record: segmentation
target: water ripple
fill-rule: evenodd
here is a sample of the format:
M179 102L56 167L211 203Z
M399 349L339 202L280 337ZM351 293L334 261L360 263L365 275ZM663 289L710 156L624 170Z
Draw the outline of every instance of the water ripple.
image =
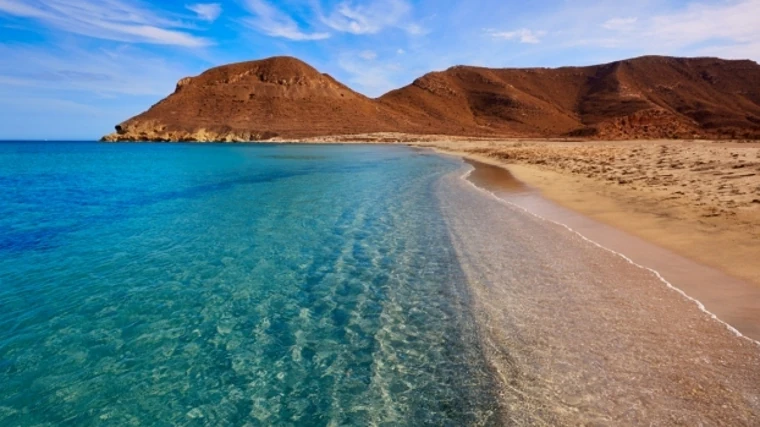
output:
M25 206L21 209L0 208L0 302L0 425L76 424L283 425L458 425L498 423L498 411L491 377L480 349L464 282L433 189L433 182L459 166L456 162L402 148L370 147L123 145L75 144L46 151L4 143L0 147L0 179L13 190L0 194L0 206Z

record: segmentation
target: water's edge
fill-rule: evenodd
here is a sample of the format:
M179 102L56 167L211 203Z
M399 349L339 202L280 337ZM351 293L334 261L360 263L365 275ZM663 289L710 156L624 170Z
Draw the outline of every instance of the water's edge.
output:
M693 299L680 292L657 271L638 264L628 256L608 248L568 225L534 213L470 182L473 166L466 165L439 180L438 195L456 253L474 297L472 307L479 322L478 336L490 364L502 386L501 398L507 417L505 423L520 425L640 425L668 419L691 424L707 419L729 425L754 425L760 412L760 379L756 367L760 361L757 343L715 317ZM711 390L709 399L695 399L693 390Z
M543 221L560 226L577 235L584 240L604 250L614 254L622 258L629 263L639 268L653 273L664 285L678 294L696 305L698 309L723 326L738 337L749 341L760 347L760 341L754 339L744 334L714 313L708 310L702 302L688 294L683 290L666 280L660 272L654 269L638 263L634 261L625 254L609 248L598 242L588 237L564 223L547 218L520 205L512 202L501 197L495 192L491 191L472 182L470 177L478 166L466 165L459 178L466 182L475 189L483 194L496 200L503 204L516 208ZM532 197L541 197L538 195L532 195Z

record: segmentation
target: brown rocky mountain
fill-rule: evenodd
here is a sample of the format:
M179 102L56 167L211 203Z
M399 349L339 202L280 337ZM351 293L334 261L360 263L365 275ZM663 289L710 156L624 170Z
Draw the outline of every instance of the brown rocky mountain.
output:
M243 141L384 132L478 136L586 137L615 139L640 138L690 138L695 137L760 138L760 65L751 61L724 60L715 58L678 58L650 56L587 67L516 69L495 69L461 66L427 74L406 87L392 91L376 99L367 98L297 59L280 57L216 67L197 76L180 80L174 93L141 114L117 126L116 131L103 140L220 141Z

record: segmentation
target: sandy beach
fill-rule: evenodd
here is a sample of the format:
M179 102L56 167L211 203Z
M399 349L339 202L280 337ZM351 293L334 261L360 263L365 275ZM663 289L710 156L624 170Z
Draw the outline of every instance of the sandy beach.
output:
M505 166L520 180L539 189L546 197L562 205L638 236L702 263L719 269L760 286L760 265L757 261L760 251L760 143L725 143L698 141L569 142L533 141L504 142L488 141L458 141L430 144L434 148Z

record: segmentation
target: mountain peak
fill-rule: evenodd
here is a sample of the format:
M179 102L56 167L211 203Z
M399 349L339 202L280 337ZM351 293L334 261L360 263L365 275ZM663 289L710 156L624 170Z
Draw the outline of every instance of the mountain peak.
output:
M321 74L308 64L296 58L285 56L281 56L259 60L242 62L224 65L212 68L195 77L187 77L180 80L177 85L177 89L183 89L189 86L207 86L237 84L241 82L255 82L268 83L286 86L299 84L304 85L317 84L321 82L325 84L338 84L331 77Z

